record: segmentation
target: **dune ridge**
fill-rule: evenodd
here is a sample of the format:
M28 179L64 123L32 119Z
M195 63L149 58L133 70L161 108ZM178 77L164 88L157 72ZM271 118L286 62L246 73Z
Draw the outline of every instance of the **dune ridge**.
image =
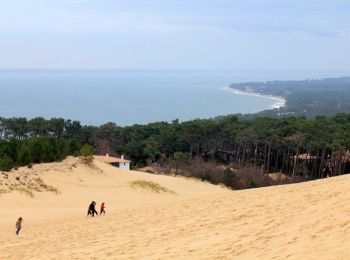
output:
M350 259L350 176L343 176L304 183L238 191L233 191L217 186L191 179L120 170L96 161L93 168L80 164L77 158L69 158L59 163L34 165L32 169L21 168L14 172L17 175L25 174L41 178L44 183L57 189L60 193L33 190L33 198L16 190L1 194L0 199L1 210L0 259ZM92 200L106 203L107 216L86 217L87 205ZM146 189L135 189L129 185L134 181L152 182L174 192L153 192ZM19 216L24 217L23 228L19 237L15 236L14 223Z

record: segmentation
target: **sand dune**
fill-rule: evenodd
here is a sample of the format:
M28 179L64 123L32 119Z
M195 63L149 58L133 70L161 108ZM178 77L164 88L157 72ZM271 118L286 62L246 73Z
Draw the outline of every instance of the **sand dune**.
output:
M9 180L0 176L0 189L6 191L6 182L19 182L14 176L21 176L22 184L14 187L28 187L24 184L39 176L42 181L37 187L50 187L33 193L33 197L18 189L0 195L1 214L0 251L0 259L207 259L350 259L350 175L305 183L240 191L233 191L191 179L124 171L99 162L92 168L79 164L76 158L70 158L61 163L35 165L32 169L22 168L10 174ZM106 203L107 216L86 217L87 206L91 200ZM130 183L136 180L151 181L165 188L170 192L156 192L146 189L131 187ZM24 217L23 230L19 237L15 236L14 223L19 216Z

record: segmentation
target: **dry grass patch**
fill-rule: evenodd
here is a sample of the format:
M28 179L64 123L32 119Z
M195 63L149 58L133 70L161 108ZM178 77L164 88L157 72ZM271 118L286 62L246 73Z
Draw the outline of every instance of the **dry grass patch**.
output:
M20 191L19 192L32 198L34 197L34 193L30 190L28 188L22 187L17 187L12 190Z
M40 192L42 191L45 191L52 192L56 194L60 194L59 190L56 188L50 185L45 184L43 180L39 177L35 179L34 179L37 183L39 187L38 188L40 189L35 189Z
M151 181L138 180L130 182L130 186L133 188L140 188L145 190L152 191L158 193L163 192L175 194L175 192L168 189L156 183Z
M9 193L13 191L18 191L30 197L34 197L34 192L51 192L57 195L61 193L60 192L56 187L49 185L46 184L40 177L34 178L30 176L25 175L23 176L11 176L11 178L10 179L6 179L5 182L1 181L0 184L0 194Z

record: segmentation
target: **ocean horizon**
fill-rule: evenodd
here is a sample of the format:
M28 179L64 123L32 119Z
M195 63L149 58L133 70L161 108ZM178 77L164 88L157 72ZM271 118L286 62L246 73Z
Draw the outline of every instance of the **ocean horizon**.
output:
M254 113L282 105L281 100L275 97L271 97L238 93L234 91L227 91L227 87L233 83L252 81L285 80L292 80L344 76L344 72L280 72L208 71L204 70L186 71L102 70L0 70L0 89L1 93L0 116L7 117L25 117L30 118L41 116L45 118L62 117L66 119L79 120L82 124L97 125L112 121L121 126L136 124L144 124L153 122L178 120L183 121L199 118L211 118L217 116L241 113L241 114Z

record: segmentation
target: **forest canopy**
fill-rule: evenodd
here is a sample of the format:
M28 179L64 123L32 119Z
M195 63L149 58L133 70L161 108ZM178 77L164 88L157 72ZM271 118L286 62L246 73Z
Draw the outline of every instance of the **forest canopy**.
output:
M329 78L318 80L283 81L252 82L231 84L231 88L247 92L252 92L267 95L283 97L286 101L286 106L278 109L267 110L251 116L275 116L296 115L300 116L313 117L317 115L334 115L337 113L343 112L350 113L350 77L344 77L340 78Z
M261 174L280 172L292 178L313 179L341 174L349 172L350 126L350 114L341 113L331 117L317 116L313 118L297 117L274 118L268 117L258 117L248 120L234 116L224 116L211 119L199 119L183 122L176 120L170 123L162 122L122 127L118 126L114 123L107 123L98 127L86 125L82 126L79 121L66 120L61 118L53 118L48 120L38 117L29 120L25 118L0 118L0 166L3 171L19 166L29 165L33 163L50 162L64 159L68 155L79 155L82 147L87 144L93 146L97 154L124 155L132 160L134 168L150 165L156 165L176 169L177 174L192 174L196 177L216 183L224 183L232 187L253 187L257 183L252 183L244 185L237 182L238 175L242 178L242 172ZM207 165L226 165L226 170L217 175L216 168Z

